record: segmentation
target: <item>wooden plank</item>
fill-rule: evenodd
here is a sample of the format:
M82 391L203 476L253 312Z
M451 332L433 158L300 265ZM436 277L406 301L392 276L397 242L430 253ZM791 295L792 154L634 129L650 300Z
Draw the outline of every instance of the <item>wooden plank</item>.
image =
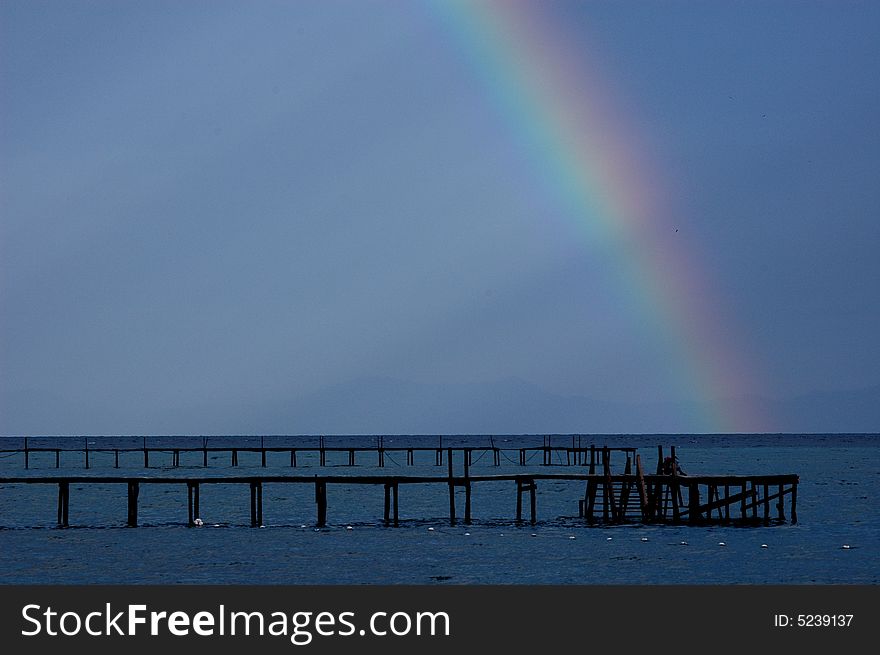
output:
M778 487L778 494L777 492L778 501L776 506L777 510L777 519L781 521L785 521L784 502L784 487L780 484Z
M763 484L763 520L765 525L769 525L770 521L769 512L769 488L767 484Z
M730 485L725 485L725 497L723 505L724 517L725 522L730 522L730 506L731 502L730 495Z
M622 521L626 517L628 510L629 499L632 483L627 480L622 483L622 485L618 510L619 514L618 519ZM624 475L631 475L632 462L631 458L627 452Z

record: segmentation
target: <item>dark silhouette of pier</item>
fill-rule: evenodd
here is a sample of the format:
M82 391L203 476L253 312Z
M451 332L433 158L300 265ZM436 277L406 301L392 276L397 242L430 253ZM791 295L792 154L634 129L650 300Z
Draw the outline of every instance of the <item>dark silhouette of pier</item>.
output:
M797 475L683 475L677 466L667 466L676 461L674 446L670 458L664 459L662 446L658 446L657 473L645 474L640 455L630 448L614 449L627 455L623 473L612 473L612 449L591 447L580 461L589 467L587 472L471 475L472 448L445 449L446 476L386 475L275 475L207 477L55 475L1 477L0 485L20 485L49 484L58 486L57 520L59 527L69 527L70 484L114 484L127 485L128 511L126 526L138 526L138 498L141 485L187 485L187 525L194 526L200 523L201 487L219 484L248 485L250 489L250 525L255 528L263 524L263 486L271 484L314 484L317 528L326 526L328 513L327 485L381 485L384 489L383 522L398 527L400 487L414 484L447 485L449 492L449 521L452 526L457 524L456 488L464 489L464 524L471 524L473 511L471 493L473 485L512 483L516 494L515 521L523 522L523 496L529 495L529 523L537 523L537 491L539 482L567 480L585 483L583 498L578 500L578 514L588 525L631 522L703 525L712 523L729 524L768 525L786 520L785 497L790 497L789 516L792 524L797 523ZM461 451L462 474L455 475L453 463L456 450Z
M140 446L117 447L89 447L89 438L85 438L81 446L31 446L29 438L25 437L23 447L0 449L0 453L9 455L22 454L25 469L30 469L32 455L40 453L54 453L54 468L61 468L63 454L66 460L72 455L79 456L85 469L91 469L95 454L114 454L114 468L120 468L120 455L141 454L144 469L157 465L157 455L170 456L170 468L181 467L181 454L200 454L200 466L208 468L211 455L224 454L229 455L229 466L239 467L239 454L244 453L259 454L261 467L267 467L268 455L282 453L289 455L289 467L299 467L303 455L317 455L319 466L328 466L328 456L334 456L337 464L340 454L346 455L343 465L355 466L366 457L375 457L374 462L379 467L386 467L386 455L394 453L405 454L406 465L415 466L416 454L433 453L435 466L443 466L445 453L451 451L467 458L469 464L473 464L473 458L491 454L494 466L500 466L503 458L510 462L517 462L522 466L533 463L535 457L541 454L541 466L561 465L574 466L589 464L593 467L604 448L583 444L580 436L571 436L571 444L552 443L552 437L544 437L541 445L514 448L498 446L491 436L488 444L480 446L444 446L443 437L438 437L437 446L386 446L384 437L379 436L374 444L355 446L328 446L324 437L319 437L318 444L292 447L266 445L265 438L261 437L259 445L210 445L210 437L203 437L201 446L173 447L149 444L145 436ZM632 457L636 451L635 447L604 447L610 452L620 452Z

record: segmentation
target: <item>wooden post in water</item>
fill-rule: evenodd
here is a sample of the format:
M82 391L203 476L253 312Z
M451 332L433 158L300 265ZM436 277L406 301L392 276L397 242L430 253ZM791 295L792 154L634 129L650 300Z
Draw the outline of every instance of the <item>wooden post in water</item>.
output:
M326 466L326 453L324 439L323 434L320 438L319 453L319 458L320 466L322 467Z
M471 525L471 484L469 476L469 469L471 457L471 449L467 448L465 452L464 465L465 504L465 514L464 521L466 525Z
M449 498L450 520L451 527L456 525L455 496L455 490L453 472L453 452L451 448L449 448L447 453L448 463L448 478Z
M530 482L529 491L530 489L530 521L533 526L536 522L536 484L533 478Z
M263 514L262 491L262 483L258 482L257 485L257 521L259 526L262 527L263 525Z
M798 484L799 483L795 482L792 487L791 494L792 494L791 503L791 521L792 525L797 524L797 512L796 514L797 496Z
M595 472L596 459L595 454L595 445L591 444L590 449L590 459L589 472L591 475L596 473Z
M675 446L671 446L671 496L672 504L673 520L676 524L680 522L680 514L679 497L680 491L677 468Z
M640 455L636 453L636 468L637 484L639 496L641 513L643 521L648 521L651 517L650 507L643 473L641 463Z
M187 482L188 500L188 526L195 526L195 519L200 518L199 495L199 482L189 481Z
M315 486L317 510L317 528L325 527L326 523L327 508L326 487L326 482L316 477L315 482Z
M609 508L610 484L610 473L607 458L603 457L603 505L602 509L603 513L603 521L607 522L609 519L609 514L610 506Z
M85 457L85 469L89 469L90 468L89 461L89 457L88 438L86 438L85 443L85 451L84 449Z
M262 483L258 481L254 481L250 483L251 499L251 527L258 527L262 526Z
M231 466L234 466L232 467L238 466L238 450L236 449L232 449L231 454Z
M253 481L250 484L250 524L252 528L257 526L256 513L257 515L256 504L256 485Z
M138 507L139 483L135 481L128 481L128 506L127 527L137 527L138 523Z
M386 527L389 525L390 521L391 487L391 483L386 482L384 485L384 512L383 517L384 523Z
M261 466L265 468L267 465L267 456L264 443L264 438L265 437L261 436Z
M393 521L394 527L399 527L398 502L398 483L394 482L392 487L393 501Z
M64 481L59 482L58 495L58 527L69 527L69 482Z
M751 484L752 518L757 521L758 515L758 495L756 482L752 479Z
M587 493L588 493L587 506L587 517L588 521L592 522L594 518L595 504L598 487L598 482L594 477L588 480Z
M521 479L517 478L515 482L516 484L517 495L516 508L516 521L521 523L522 517L522 495L523 487Z
M778 520L783 521L785 520L784 503L784 484L779 484L778 489L778 496L776 508L777 508L777 516Z
M149 452L146 445L146 437L144 437L143 440L144 465L144 468L149 468Z
M195 524L194 518L193 497L193 490L191 482L187 482L187 504L188 526L192 528Z
M529 491L530 495L530 520L531 524L536 524L536 484L533 478L516 477L517 495L517 512L516 517L517 522L522 522L522 496L524 491Z
M296 449L291 449L290 454L290 466L292 467L296 467L297 465L297 460Z
M119 450L115 448L114 452L115 456L115 464L114 468L119 468Z
M208 466L208 457L207 442L207 438L203 438L203 467L207 468Z
M55 452L55 457L56 469L60 468L60 449L56 449Z
M25 469L29 469L29 456L28 439L26 436L24 439L24 457Z
M691 481L688 486L688 522L693 525L698 524L701 518L699 507L700 500L699 497L699 483ZM710 493L708 501L712 503L712 497ZM708 513L711 517L711 508Z

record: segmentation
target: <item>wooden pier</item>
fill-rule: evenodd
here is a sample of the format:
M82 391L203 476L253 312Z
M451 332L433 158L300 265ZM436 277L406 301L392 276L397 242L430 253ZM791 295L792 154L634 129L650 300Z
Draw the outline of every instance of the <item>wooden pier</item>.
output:
M417 454L424 460L426 455L432 455L433 465L444 466L445 454L451 450L455 456L465 458L469 464L490 455L494 466L502 466L502 460L520 465L563 466L590 466L591 471L603 464L602 457L622 453L632 459L637 449L630 447L598 447L594 444L584 444L580 436L572 435L569 444L567 439L545 436L541 445L514 448L498 446L492 437L486 445L449 447L443 443L443 437L438 437L437 446L386 446L384 437L377 437L374 444L359 446L328 446L324 437L319 437L317 445L291 447L266 445L266 438L260 438L260 445L210 445L210 438L202 438L201 446L173 447L149 444L145 437L141 445L124 447L89 446L89 438L85 438L81 446L58 447L33 446L25 436L23 447L0 449L0 453L9 456L20 454L25 469L31 469L33 455L54 454L54 468L60 469L63 461L68 462L70 457L76 457L86 470L91 468L97 454L113 456L113 468L120 468L120 455L127 456L129 466L135 454L135 463L146 468L181 468L181 455L189 455L187 466L208 467L212 456L226 455L231 467L240 467L239 455L243 453L259 454L260 467L268 467L269 454L285 454L283 462L293 469L301 465L303 455L317 456L318 465L356 466L360 463L385 467L393 455L405 455L405 466L415 466ZM275 465L282 461L279 457Z
M548 481L574 481L584 484L584 496L578 503L578 514L588 525L633 522L703 525L712 523L762 525L786 521L785 498L789 498L788 521L797 523L797 475L682 475L675 466L668 472L662 471L665 461L659 448L658 473L646 474L642 471L641 458L636 454L634 471L629 456L623 473L611 473L610 449L602 448L602 472L596 471L595 461L589 472L470 475L470 457L462 460L463 475L454 475L452 448L446 451L446 476L367 475L309 476L279 475L220 477L98 476L21 476L0 478L0 485L58 485L57 522L60 528L70 526L70 485L117 484L127 486L128 501L126 526L138 526L138 499L141 485L187 485L187 525L194 526L200 523L201 487L219 484L248 485L250 489L250 526L263 526L263 485L290 484L314 485L316 527L327 525L328 510L327 485L381 485L384 489L383 522L387 525L399 526L399 491L401 486L420 484L447 485L449 490L449 523L457 524L456 489L463 488L465 499L463 522L470 525L473 513L471 490L475 484L511 484L516 493L515 521L523 522L523 494L529 494L529 523L537 523L537 493L540 483Z

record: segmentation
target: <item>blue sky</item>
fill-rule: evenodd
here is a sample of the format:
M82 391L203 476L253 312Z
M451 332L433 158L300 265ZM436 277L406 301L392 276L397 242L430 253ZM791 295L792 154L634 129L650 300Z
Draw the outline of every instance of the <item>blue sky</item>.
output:
M565 211L543 184L446 26L421 2L83 3L3 1L0 17L0 434L459 432L713 431L693 409L707 399L671 384L669 354L645 342L610 281L627 261L586 247L573 221L544 219ZM559 3L545 3L549 18L584 36L647 143L682 211L678 225L711 274L715 298L733 318L762 383L760 404L776 417L774 430L880 430L880 302L880 128L880 7L875 3Z

